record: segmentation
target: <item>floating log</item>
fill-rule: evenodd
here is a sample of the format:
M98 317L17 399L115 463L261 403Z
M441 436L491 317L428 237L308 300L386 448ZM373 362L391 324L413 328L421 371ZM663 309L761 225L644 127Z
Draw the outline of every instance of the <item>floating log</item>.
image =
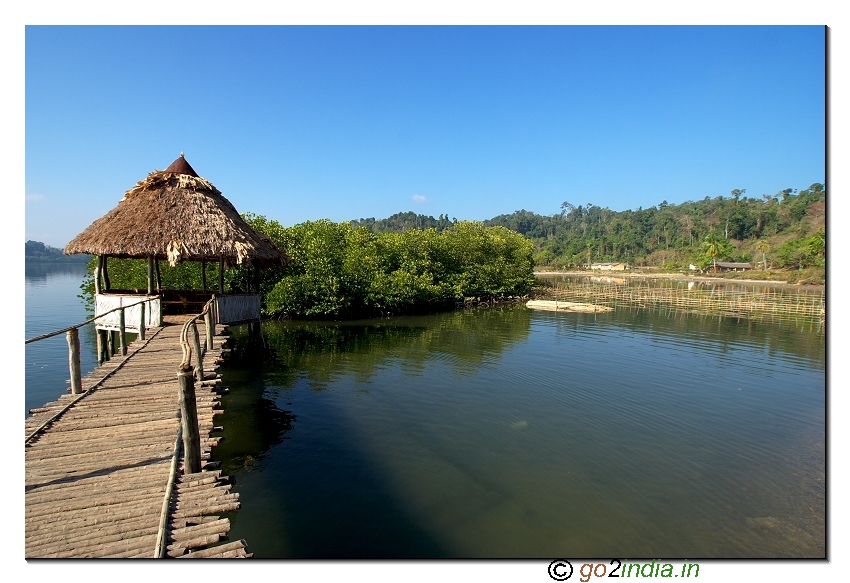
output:
M243 538L242 540L236 541L211 548L183 555L179 558L209 558L228 551L244 550L247 546L247 544Z
M586 303L582 303L554 300L531 300L526 303L526 307L533 309L537 309L553 311L592 313L611 312L615 309L608 306Z

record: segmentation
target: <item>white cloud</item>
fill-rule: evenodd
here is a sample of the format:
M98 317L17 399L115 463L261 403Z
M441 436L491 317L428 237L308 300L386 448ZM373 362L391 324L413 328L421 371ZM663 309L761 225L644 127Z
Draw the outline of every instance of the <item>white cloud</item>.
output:
M412 197L413 201L419 203L424 203L428 201L428 200L425 196L418 194L414 194Z

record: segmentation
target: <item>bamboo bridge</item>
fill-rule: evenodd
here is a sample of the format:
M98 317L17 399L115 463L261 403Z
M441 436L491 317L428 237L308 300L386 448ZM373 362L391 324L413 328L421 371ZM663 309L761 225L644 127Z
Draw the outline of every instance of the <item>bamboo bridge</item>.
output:
M239 509L238 494L230 492L231 484L210 459L210 450L222 438L213 436L222 429L213 424L224 389L215 371L222 357L221 338L226 329L207 316L201 325L205 340L202 348L194 316L165 316L160 326L144 330L132 344L126 345L83 379L79 377L79 341L76 328L68 331L72 379L71 393L32 411L25 423L25 558L147 557L203 558L250 557L244 540L226 542L231 523L219 515ZM193 353L196 367L186 366Z

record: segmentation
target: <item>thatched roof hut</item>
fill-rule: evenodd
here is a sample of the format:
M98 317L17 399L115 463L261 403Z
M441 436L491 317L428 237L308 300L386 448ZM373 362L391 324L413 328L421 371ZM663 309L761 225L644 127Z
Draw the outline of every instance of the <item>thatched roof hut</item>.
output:
M64 250L65 255L81 253L122 258L148 258L167 259L172 266L183 261L206 261L220 259L230 265L243 264L259 266L282 265L286 260L285 255L266 237L254 231L241 217L234 207L215 186L197 174L182 155L163 171L154 171L127 192L117 206L104 216L93 223L69 243Z

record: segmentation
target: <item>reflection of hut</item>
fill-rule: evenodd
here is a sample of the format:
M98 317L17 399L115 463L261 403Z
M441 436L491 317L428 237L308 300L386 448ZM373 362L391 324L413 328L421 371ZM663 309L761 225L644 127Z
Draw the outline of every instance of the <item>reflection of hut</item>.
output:
M137 302L146 295L127 290L110 290L107 257L147 259L147 297L151 297L151 309L145 310L147 326L160 325L162 312L174 308L196 311L211 297L206 290L206 262L217 261L219 265L217 302L219 323L229 323L259 318L260 298L258 288L255 294L224 295L223 269L237 265L245 265L254 268L257 288L259 280L257 268L283 264L285 257L266 237L256 232L244 221L231 203L209 182L197 174L182 155L163 171L155 171L127 192L117 206L104 216L93 223L68 244L64 250L66 254L86 253L99 256L95 275L96 313L101 313L118 306ZM158 266L161 259L167 260L171 266L183 261L200 261L204 276L204 290L162 290ZM138 325L138 320L129 309L127 327L130 331Z

